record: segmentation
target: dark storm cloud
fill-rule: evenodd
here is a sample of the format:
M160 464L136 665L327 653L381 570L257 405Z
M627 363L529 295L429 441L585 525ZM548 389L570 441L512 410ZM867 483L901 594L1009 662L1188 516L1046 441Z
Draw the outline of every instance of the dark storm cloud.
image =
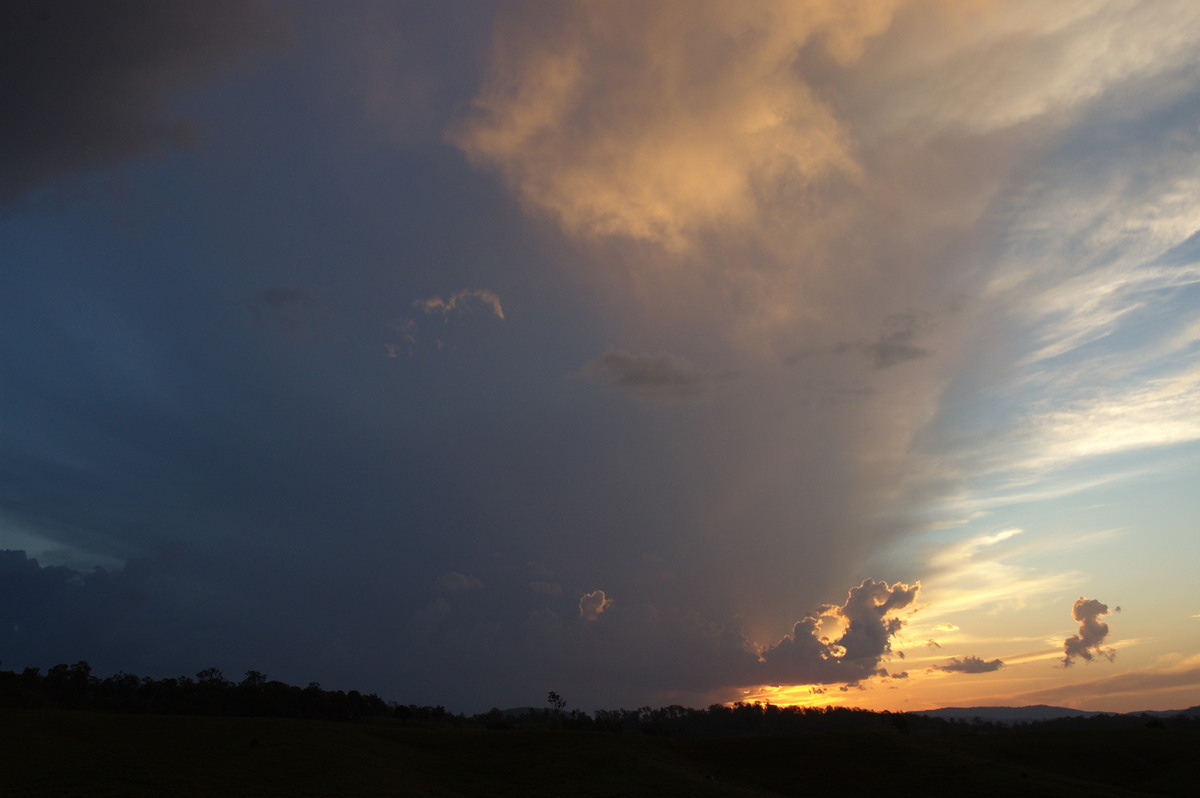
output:
M187 0L119 0L93 3L64 0L13 0L0 5L0 104L5 118L0 130L0 205L8 205L54 177L192 143L198 134L194 122L170 117L167 105L175 88L207 78L237 63L248 51L283 39L283 24L267 4L226 0L198 3Z
M448 592L457 592L483 589L483 584L479 579L455 571L451 571L443 575L440 581L442 588Z
M935 670L972 674L992 672L1004 667L1004 663L999 659L994 659L990 661L986 661L979 657L970 655L960 658L953 658L943 665L935 666Z
M84 572L61 566L42 567L37 560L28 558L24 551L0 550L0 645L5 665L11 667L103 657L110 652L114 634L135 607L145 599L146 585L136 565L113 573L100 569Z
M0 636L7 666L20 667L86 659L102 672L120 669L159 676L213 666L232 672L256 667L293 683L316 678L324 683L383 690L398 701L450 701L452 706L478 711L492 702L528 700L530 684L567 689L576 703L598 707L625 700L654 701L686 693L699 698L736 687L773 683L852 684L887 673L879 667L901 622L890 615L910 605L918 588L867 581L851 590L844 605L824 607L759 656L734 619L714 619L677 604L624 604L601 589L584 592L543 589L520 581L533 572L527 568L482 569L483 578L451 570L429 584L425 601L400 585L382 585L364 565L351 593L357 606L387 606L406 615L373 620L346 605L347 575L333 559L324 574L310 560L264 551L223 562L193 547L176 554L129 562L122 570L85 572L59 567L41 567L21 552L0 553ZM819 637L819 619L833 619L845 625L845 632L834 642ZM489 680L469 679L480 660L488 661ZM373 659L387 660L391 678L380 682ZM291 580L282 579L277 569L283 565L300 570ZM368 659L360 663L347 660L348 645ZM452 691L446 686L460 677L469 680Z
M1111 661L1115 656L1115 650L1102 648L1109 632L1109 626L1099 619L1112 613L1108 606L1095 599L1080 597L1075 601L1072 610L1072 617L1080 624L1078 633L1064 640L1064 666L1071 666L1076 658L1081 658L1089 662L1099 657Z
M611 348L600 357L586 364L578 373L582 376L593 377L609 385L644 397L670 399L696 397L706 393L716 376L698 368L683 358L664 352L653 354L637 354Z

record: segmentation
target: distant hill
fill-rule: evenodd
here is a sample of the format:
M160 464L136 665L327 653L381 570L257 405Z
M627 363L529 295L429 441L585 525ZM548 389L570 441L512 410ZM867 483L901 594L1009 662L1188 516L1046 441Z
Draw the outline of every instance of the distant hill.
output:
M1187 709L1164 711L1150 711L1127 713L1114 713L1098 711L1088 711L1063 707L1043 705L1019 707L952 707L910 712L906 714L927 716L948 720L971 720L978 718L988 721L999 722L1008 724L1036 722L1071 717L1088 717L1104 715L1145 715L1155 717L1172 717L1183 715L1200 717L1200 706Z

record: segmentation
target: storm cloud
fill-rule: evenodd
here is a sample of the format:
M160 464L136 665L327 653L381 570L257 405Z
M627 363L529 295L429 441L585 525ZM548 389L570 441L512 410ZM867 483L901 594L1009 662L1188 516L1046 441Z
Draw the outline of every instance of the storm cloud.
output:
M530 704L552 688L579 707L727 701L824 685L821 699L914 705L998 663L1030 692L1064 673L1008 653L1067 636L1047 596L1103 594L1104 568L1065 570L1061 551L1128 559L1135 537L1149 566L1126 587L1155 607L1187 606L1195 448L1200 439L1195 188L1200 171L1200 8L1193 3L1038 2L607 2L260 4L8 3L3 14L4 108L0 293L0 548L11 550L0 590L5 668L73 660L161 676L213 667L469 710ZM1065 662L1107 657L1106 606L1078 604ZM1180 644L1129 628L1127 639L1170 662ZM909 646L908 678L884 675Z
M245 61L249 54L287 41L286 21L266 3L217 0L201 8L185 1L120 0L102 5L51 0L16 0L5 3L0 15L0 101L7 117L0 139L0 204L10 204L46 182L77 171L107 166L169 148L192 146L202 134L195 121L172 115L168 105L175 92L216 76Z

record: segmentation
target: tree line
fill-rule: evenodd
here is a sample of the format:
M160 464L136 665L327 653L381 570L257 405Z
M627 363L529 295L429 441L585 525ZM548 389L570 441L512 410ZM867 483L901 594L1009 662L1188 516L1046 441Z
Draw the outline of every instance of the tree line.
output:
M268 679L265 674L251 669L239 682L227 680L217 668L204 669L195 675L160 679L120 673L101 679L93 675L87 661L81 661L72 665L58 664L43 673L37 668L26 668L22 672L0 671L0 706L10 708L87 710L132 713L286 717L345 720L396 713L395 708L375 694L324 690L315 682L303 688Z

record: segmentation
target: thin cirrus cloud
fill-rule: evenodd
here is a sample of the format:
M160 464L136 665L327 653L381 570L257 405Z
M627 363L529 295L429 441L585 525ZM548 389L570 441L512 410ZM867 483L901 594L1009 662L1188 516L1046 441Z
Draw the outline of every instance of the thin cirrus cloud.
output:
M1096 679L1059 685L1014 696L1014 700L1024 703L1067 703L1082 705L1102 706L1116 698L1131 699L1143 705L1154 700L1158 695L1166 693L1178 693L1176 700L1187 701L1200 685L1200 658L1194 655L1174 664L1115 674Z

